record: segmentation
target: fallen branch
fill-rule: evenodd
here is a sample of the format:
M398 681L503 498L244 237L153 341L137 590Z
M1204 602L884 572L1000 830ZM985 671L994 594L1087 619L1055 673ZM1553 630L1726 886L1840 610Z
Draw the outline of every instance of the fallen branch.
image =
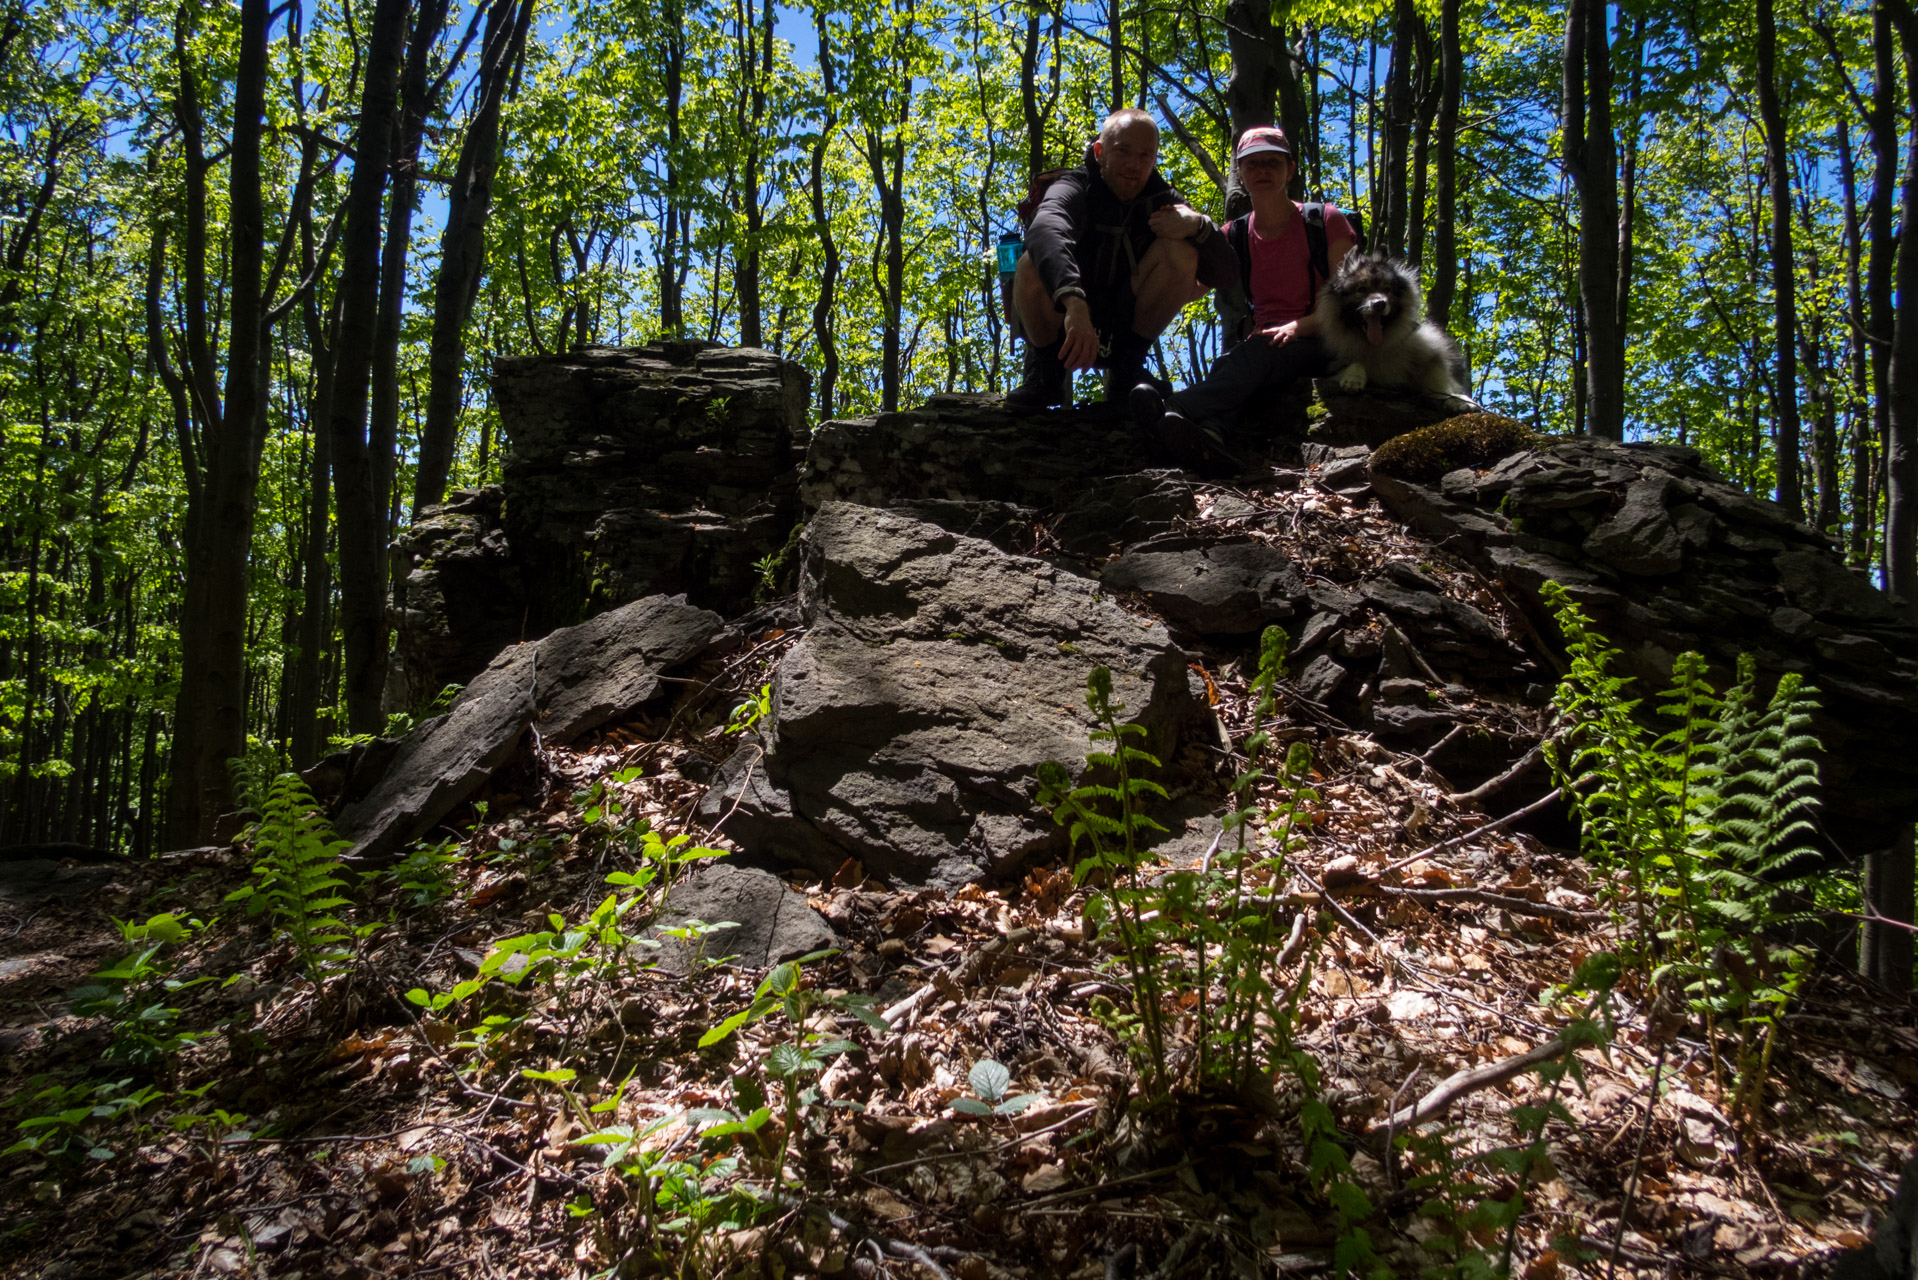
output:
M1481 825L1388 865L1382 871L1396 870L1468 841L1477 836L1499 830L1545 809L1559 800L1563 793L1561 788L1555 788L1533 803L1493 821Z
M954 1150L929 1154L861 1171L861 1176L869 1178L880 1173L953 1159L989 1156L1012 1148L1059 1130L1097 1111L1104 1104L1095 1103L1070 1114L1050 1125L983 1148Z
M1531 1050L1447 1077L1410 1107L1395 1112L1373 1132L1390 1134L1439 1117L1455 1102L1473 1093L1508 1081L1530 1069L1565 1054L1566 1046L1562 1039L1555 1038Z
M823 1217L831 1228L850 1239L868 1241L887 1255L916 1263L934 1274L940 1280L951 1280L949 1273L935 1260L935 1256L954 1262L964 1255L951 1246L919 1246L883 1235L864 1224L855 1222L816 1202L804 1200L782 1193L775 1193L774 1202L782 1208Z
M1372 891L1381 895L1418 901L1469 901L1494 906L1512 913L1579 923L1593 923L1606 919L1604 913L1580 911L1478 889L1462 887L1427 889L1381 886L1371 886Z
M1455 803L1466 802L1478 802L1502 789L1528 771L1543 755L1546 743L1542 740L1503 773L1469 791L1458 793L1449 798Z

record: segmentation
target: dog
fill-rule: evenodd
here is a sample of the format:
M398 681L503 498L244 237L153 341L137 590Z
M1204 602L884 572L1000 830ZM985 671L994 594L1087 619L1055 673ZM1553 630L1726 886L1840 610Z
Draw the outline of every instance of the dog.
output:
M1319 295L1314 309L1319 333L1330 355L1345 366L1335 375L1340 388L1354 393L1368 386L1446 396L1467 397L1464 360L1456 344L1441 327L1424 319L1423 302L1416 273L1406 263L1377 254L1348 254Z

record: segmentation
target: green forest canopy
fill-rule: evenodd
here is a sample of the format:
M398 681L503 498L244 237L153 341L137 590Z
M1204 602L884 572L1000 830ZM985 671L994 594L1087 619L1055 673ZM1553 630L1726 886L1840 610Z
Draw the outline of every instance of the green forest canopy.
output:
M1903 509L1888 478L1893 224L1910 128L1904 6L1763 0L1722 6L1529 4L1090 0L1058 8L962 0L855 0L807 6L706 0L325 0L105 7L6 0L0 32L0 843L66 839L142 852L205 836L227 790L223 761L247 750L309 762L331 736L383 727L385 542L421 502L495 476L501 449L485 376L494 357L675 335L769 347L812 371L819 417L911 404L937 390L1006 390L1019 368L999 315L992 251L1035 169L1072 162L1114 104L1142 104L1166 125L1161 166L1199 208L1224 214L1223 164L1237 127L1278 117L1302 140L1303 193L1364 212L1372 240L1418 261L1488 406L1550 432L1584 429L1605 375L1586 350L1617 329L1626 433L1692 444L1751 489L1795 500L1864 566L1884 567L1886 517ZM1168 374L1183 381L1219 350L1217 317L1193 306L1161 344ZM1581 232L1620 261L1581 274Z

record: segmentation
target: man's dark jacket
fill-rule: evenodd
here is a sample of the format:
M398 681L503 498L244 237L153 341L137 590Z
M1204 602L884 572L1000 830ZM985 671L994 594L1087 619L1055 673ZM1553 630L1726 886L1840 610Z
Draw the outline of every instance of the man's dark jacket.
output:
M1103 180L1094 150L1089 143L1082 166L1066 171L1048 188L1026 231L1026 247L1049 295L1059 302L1063 290L1082 290L1100 329L1130 325L1133 307L1132 272L1156 239L1147 222L1155 209L1187 202L1155 169L1140 194L1131 201L1121 201ZM1198 237L1200 255L1199 280L1213 286L1237 279L1237 260L1224 235L1209 225Z

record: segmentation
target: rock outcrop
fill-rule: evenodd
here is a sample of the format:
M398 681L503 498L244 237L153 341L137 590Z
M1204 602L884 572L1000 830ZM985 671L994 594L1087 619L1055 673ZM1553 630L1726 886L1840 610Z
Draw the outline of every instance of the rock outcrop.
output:
M502 645L540 636L626 602L657 594L684 594L695 604L734 614L749 605L762 579L757 565L783 548L798 522L797 468L805 448L809 378L801 366L764 351L669 340L637 348L585 347L564 355L502 358L495 369L494 394L508 446L500 487L462 493L426 514L398 543L405 576L393 595L400 673L387 699L393 710L415 707L448 684L469 680Z
M1192 663L1239 664L1263 626L1281 624L1293 640L1289 692L1301 717L1367 729L1395 749L1419 752L1461 789L1504 769L1530 745L1563 655L1538 590L1548 578L1566 584L1652 694L1685 648L1706 652L1724 680L1745 650L1769 673L1801 671L1824 695L1825 831L1847 855L1881 848L1918 809L1918 634L1814 532L1710 472L1691 449L1561 439L1423 484L1371 473L1370 445L1446 413L1447 406L1322 393L1309 418L1300 399L1276 397L1233 443L1265 450L1237 492L1161 469L1128 418L1106 407L1017 415L992 396L940 394L913 411L823 423L799 466L804 376L770 355L677 344L505 362L498 393L513 451L500 492L464 494L409 532L408 661L426 671L473 665L493 645L535 634L638 592L671 587L733 616L802 513L811 518L797 552L801 640L779 661L768 718L718 773L699 814L763 861L831 873L850 858L881 877L946 885L1003 874L1064 844L1034 803L1034 768L1048 757L1078 768L1089 745L1083 679L1096 662L1113 668L1122 700L1167 760L1180 741L1216 739ZM484 673L454 715L495 707L488 731L437 731L466 745L425 772L441 778L482 775L533 712L512 690L528 678L508 656ZM391 831L414 830L437 802L408 801ZM1374 496L1416 536L1384 531ZM347 789L362 792L377 762L371 752ZM642 698L644 676L604 706Z
M1065 837L1035 804L1037 765L1051 758L1079 772L1090 744L1084 682L1093 665L1109 666L1126 721L1147 726L1146 747L1166 760L1203 705L1181 651L1158 621L1127 612L1102 594L1096 580L902 514L833 501L814 514L802 544L801 605L806 636L778 665L763 739L734 755L701 805L699 815L753 854L829 874L849 857L879 876L948 886L1007 873L1028 859L1062 851Z
M1486 469L1449 472L1436 486L1374 476L1374 488L1391 509L1432 541L1466 558L1500 585L1543 637L1557 634L1539 592L1546 580L1561 582L1621 653L1620 672L1638 678L1637 694L1648 698L1665 685L1677 654L1691 649L1711 659L1719 688L1730 682L1740 653L1752 653L1762 674L1800 673L1820 691L1822 712L1813 725L1825 748L1823 825L1838 849L1852 856L1891 846L1898 826L1918 812L1918 634L1886 596L1850 570L1821 534L1732 485L1686 446L1615 444L1576 437L1514 454Z
M339 835L352 842L351 856L378 860L424 835L516 756L530 727L545 741L562 744L648 702L661 689L661 675L699 654L723 625L718 615L690 606L683 597L655 596L608 612L580 625L555 631L541 641L506 648L461 691L446 714L427 720L382 753L377 778L360 798L350 800L334 818ZM370 772L363 761L350 772L326 760L313 773L339 772L350 781Z

